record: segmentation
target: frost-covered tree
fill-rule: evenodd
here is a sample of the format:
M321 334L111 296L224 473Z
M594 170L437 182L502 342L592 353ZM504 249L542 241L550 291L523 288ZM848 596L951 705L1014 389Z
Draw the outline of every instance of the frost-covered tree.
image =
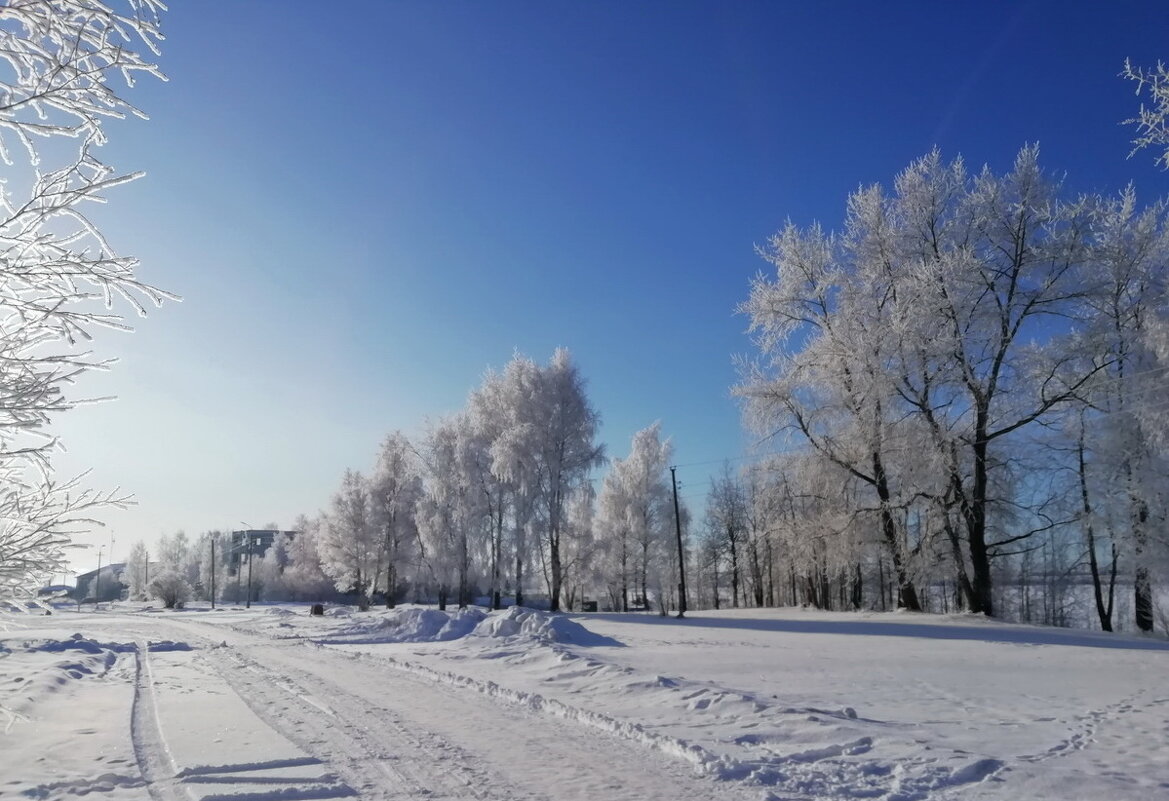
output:
M509 398L520 396L521 387L516 387L510 364L509 370L501 374L488 372L480 386L469 397L467 409L468 468L477 491L480 495L488 529L486 572L492 609L499 609L502 604L502 590L506 571L505 550L510 536L517 531L516 519L525 515L529 506L523 493L527 485L523 464L505 461L512 455L501 448L502 459L497 465L495 448L508 426L515 422L515 417L508 405ZM517 574L522 574L522 566L517 566Z
M671 570L671 546L674 534L674 510L671 490L666 478L672 447L668 440L662 441L660 423L656 423L634 434L629 455L626 459L613 459L599 494L597 532L603 544L607 577L614 601L619 601L621 610L628 610L630 589L642 603L649 604L651 587L662 602L660 588L669 584L665 577Z
M672 533L674 529L672 491L666 479L668 465L672 454L672 446L668 439L662 441L660 421L634 434L629 457L620 465L621 479L625 486L626 510L636 554L636 568L638 592L649 605L649 585L662 586L662 575L666 572Z
M338 591L355 593L363 610L368 608L377 579L381 572L383 539L373 522L367 481L360 472L346 469L341 488L333 496L330 509L325 516L320 536L317 543L322 569L333 581Z
M191 598L191 587L184 577L173 571L168 570L159 573L156 577L152 578L148 586L148 592L151 597L161 600L166 608L171 609L180 607Z
M848 492L856 491L855 512L877 516L881 539L897 573L901 604L914 608L917 555L938 552L909 511L925 502L934 506L935 519L945 520L967 602L974 611L994 614L992 561L1051 523L1024 519L1039 517L1018 483L1006 480L1012 445L1071 401L1100 368L1074 369L1073 321L1091 278L1088 206L1084 201L1063 201L1060 189L1039 167L1037 148L1023 148L1008 174L968 174L961 160L946 164L936 151L917 161L898 177L890 194L875 186L852 195L843 235L787 227L764 253L777 269L776 278L759 277L745 306L764 359L749 368L741 389L754 427L769 437L788 431L849 476ZM826 527L859 544L866 541L851 523Z
M563 575L563 606L567 609L579 608L578 604L591 592L595 593L595 588L601 585L599 573L598 547L594 523L597 494L590 483L585 483L572 494L567 505L566 526L562 553Z
M630 591L634 586L635 547L630 517L627 513L629 505L628 488L624 480L623 459L613 458L603 481L597 503L598 508L595 529L600 544L601 558L600 572L607 587L611 608L624 612L629 611Z
M543 519L542 540L548 555L550 604L552 611L559 611L563 574L562 540L566 532L566 509L569 498L586 482L592 469L604 463L604 447L594 441L601 418L587 398L584 380L567 349L559 348L546 367L540 370L538 386L530 422L531 437L526 444L526 452L538 476L538 502Z
M1164 551L1164 539L1157 536L1164 528L1169 498L1164 410L1159 402L1168 361L1159 344L1169 319L1169 299L1165 264L1169 263L1169 229L1164 202L1140 210L1131 186L1114 199L1096 199L1092 223L1095 285L1083 297L1085 324L1077 341L1083 364L1079 369L1096 371L1092 381L1084 387L1082 404L1069 416L1068 435L1076 441L1079 511L1092 578L1098 618L1104 630L1111 630L1113 580L1104 588L1103 572L1115 571L1117 560L1124 556L1132 568L1135 624L1141 631L1151 631L1154 623L1150 567Z
M742 488L727 464L721 476L713 480L706 501L706 524L711 536L722 537L719 550L727 555L732 606L740 607L740 591L742 583L742 566L747 529L747 507Z
M138 541L132 546L127 560L125 574L129 600L140 600L146 596L149 570L149 552L144 542Z
M422 450L426 471L424 491L417 508L417 524L422 558L436 591L440 609L444 609L452 595L461 608L471 603L474 554L482 550L481 541L487 528L484 500L470 472L482 461L471 458L469 451L475 444L466 415L457 415L434 426L425 439Z
M307 601L324 601L334 594L334 581L327 576L322 567L318 546L326 523L323 517L310 518L301 514L293 523L293 529L296 533L288 545L289 564L285 569L283 580L290 600Z
M156 15L163 5L155 0L126 0L119 10L97 0L25 0L0 6L0 157L7 171L0 192L0 595L36 587L45 576L60 569L73 535L96 524L92 516L99 506L124 504L128 499L117 492L93 492L77 482L54 479L50 459L57 444L50 432L50 418L82 401L66 391L83 372L109 365L84 347L98 327L128 329L114 303L125 303L138 312L170 296L138 279L136 259L119 256L86 213L86 204L103 200L106 192L139 176L117 171L100 158L108 121L142 114L119 94L118 82L130 86L139 74L162 77L157 68L139 53L140 48L156 56L160 38Z
M226 597L227 588L230 582L229 557L231 549L231 536L224 531L214 530L202 533L191 547L190 552L191 561L196 565L193 586L200 598L207 600L217 600Z
M505 529L501 518L499 527L492 534L501 563L504 557L505 533L514 567L510 579L514 587L516 605L523 605L526 570L535 541L531 535L537 518L542 489L541 478L533 451L538 432L535 423L541 378L540 369L532 359L516 354L497 378L489 374L480 391L471 397L472 426L483 429L490 440L491 472L500 482L502 511L509 521Z
M416 453L405 435L395 431L384 439L375 469L369 481L369 488L372 523L381 534L385 568L383 585L387 608L392 608L401 590L401 576L414 557L417 538L416 510L423 491L421 470Z

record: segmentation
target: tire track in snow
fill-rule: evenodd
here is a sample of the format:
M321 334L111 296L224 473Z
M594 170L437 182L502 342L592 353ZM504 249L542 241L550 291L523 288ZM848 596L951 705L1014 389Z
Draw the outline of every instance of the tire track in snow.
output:
M480 801L522 800L529 797L483 769L454 746L436 737L422 738L405 726L390 708L372 705L331 683L325 701L319 689L313 689L314 679L282 664L278 671L232 647L204 650L204 657L265 723L332 768L365 798L394 801L424 797L434 799L476 799Z
M141 641L136 644L135 659L134 688L131 713L131 740L135 759L152 801L189 801L178 788L175 767L169 755L158 716L154 682L150 664L148 643Z

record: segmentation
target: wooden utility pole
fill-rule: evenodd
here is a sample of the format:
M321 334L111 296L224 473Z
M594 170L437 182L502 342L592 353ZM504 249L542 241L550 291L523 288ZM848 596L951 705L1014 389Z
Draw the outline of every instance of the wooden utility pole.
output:
M673 489L673 498L675 517L677 545L679 564L679 610L676 618L683 618L687 609L685 574L685 554L682 541L680 525L680 516L678 500L676 476L676 467L671 465L670 469Z

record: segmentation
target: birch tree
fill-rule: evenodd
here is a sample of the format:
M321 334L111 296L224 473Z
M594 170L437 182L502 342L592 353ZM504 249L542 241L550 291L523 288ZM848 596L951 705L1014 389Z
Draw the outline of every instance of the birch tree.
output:
M538 400L533 421L536 437L530 452L536 466L544 517L544 539L548 549L550 568L550 605L552 611L559 611L563 574L562 539L566 529L565 511L568 500L587 480L592 469L604 463L604 447L594 441L601 418L587 398L584 380L567 350L560 347L554 354L548 366L541 371Z
M383 539L373 523L367 481L360 472L346 469L341 487L333 496L329 511L325 516L318 544L322 570L332 579L338 591L356 593L361 609L369 608L375 583L381 571Z
M471 602L473 556L476 549L475 539L484 527L485 518L481 498L473 485L468 469L466 430L468 424L464 416L459 415L441 422L430 431L421 447L427 474L423 494L418 504L417 517L421 556L437 592L440 609L445 609L452 594L461 609Z
M392 432L383 442L375 469L369 484L372 522L381 534L385 569L384 585L387 608L392 608L401 588L401 575L414 554L417 537L416 509L423 492L421 471L415 452L408 439L400 432Z

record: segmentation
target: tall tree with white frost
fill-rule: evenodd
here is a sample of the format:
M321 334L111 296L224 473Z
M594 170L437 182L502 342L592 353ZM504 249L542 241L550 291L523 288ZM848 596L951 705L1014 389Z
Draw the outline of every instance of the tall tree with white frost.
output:
M630 588L643 602L649 603L650 588L659 589L669 583L665 579L672 567L670 557L674 531L674 510L671 490L666 478L673 447L668 440L662 441L660 421L633 434L630 455L625 459L614 459L602 485L598 501L599 510L596 528L606 557L605 578L609 580L611 596L624 612L628 610Z
M0 595L28 591L62 566L73 535L95 523L90 517L98 507L125 504L129 499L115 492L101 493L82 488L77 479L61 482L52 477L51 455L57 444L49 432L50 417L79 403L64 391L82 373L109 364L80 347L100 327L129 329L113 306L116 298L142 313L145 303L159 304L170 295L138 280L136 259L119 256L82 209L87 201L101 201L106 191L138 177L138 173L120 173L102 162L99 152L106 139L106 121L143 115L118 94L113 82L119 76L129 87L140 73L162 78L159 69L136 51L139 46L156 55L160 34L156 17L163 4L154 0L126 0L123 14L96 0L30 0L0 5L0 148L7 175L0 191Z
M671 487L667 482L666 477L673 450L669 439L662 441L660 421L635 433L632 440L630 455L620 466L622 481L625 485L626 513L637 554L637 583L640 596L649 604L649 587L651 583L658 587L663 586L662 575L666 572L671 538L674 531L674 511ZM659 604L663 604L665 599L658 597Z
M466 418L467 457L471 478L481 498L484 513L487 519L488 576L490 604L494 610L502 607L502 591L505 567L504 558L508 518L518 515L517 501L522 481L513 482L505 478L504 473L515 477L524 471L518 466L513 470L505 470L503 462L497 468L493 449L511 420L506 404L510 394L507 374L488 372L479 388L472 392L467 405Z
M1003 480L1008 443L1070 402L1103 365L1074 370L1073 323L1090 278L1087 203L1061 201L1059 189L1039 168L1036 147L1022 149L1011 171L1000 177L987 169L971 177L960 160L946 165L936 151L915 162L897 178L892 195L875 186L852 194L844 235L837 237L787 228L764 254L777 266L777 279L758 278L745 307L766 361L750 370L740 390L757 427L769 434L791 426L814 448L874 494L884 540L897 568L902 604L913 587L909 559L922 543L909 544L904 512L920 499L928 499L954 518L953 541L971 610L993 615L991 560L1040 529L1006 530L1019 488ZM914 466L925 459L937 466L932 479Z
M477 535L485 529L482 499L469 474L467 420L463 414L440 422L430 431L423 444L422 450L426 471L425 489L417 507L417 523L422 557L437 592L440 609L444 609L453 591L460 608L471 602L472 556L477 547Z
M293 529L296 533L288 547L290 562L284 573L284 584L290 600L315 601L324 601L334 593L334 583L325 573L321 565L321 557L318 551L318 545L324 534L325 520L321 517L310 518L301 514L293 523Z
M1093 216L1095 284L1083 299L1086 320L1079 349L1088 363L1079 369L1099 370L1083 392L1084 402L1075 418L1081 512L1098 616L1103 629L1111 631L1111 597L1105 602L1099 556L1111 561L1113 572L1120 550L1131 553L1135 623L1141 631L1151 631L1155 622L1150 575L1151 537L1166 517L1165 498L1169 497L1165 461L1165 414L1158 403L1168 362L1158 348L1158 339L1169 318L1165 265L1169 262L1169 229L1164 202L1139 211L1134 190L1130 186L1118 198L1097 201ZM1111 534L1108 550L1098 554L1104 532Z
M562 536L565 532L565 509L570 496L587 480L592 469L605 463L604 447L594 442L601 417L589 402L585 390L585 382L566 348L558 348L547 366L540 371L539 390L531 423L534 436L529 452L539 478L540 497L544 519L544 539L548 549L550 572L550 609L559 612L563 573Z
M337 591L357 593L361 609L368 609L375 584L381 571L383 538L373 522L367 481L359 471L346 470L341 487L333 497L329 511L325 516L318 544L322 570L334 581Z
M628 489L624 480L623 459L614 458L603 480L597 503L598 509L595 527L601 551L601 576L607 586L611 607L622 612L629 611L630 588L633 583L633 569L635 552L631 521L627 511L629 506Z
M393 607L401 585L400 578L408 561L414 554L417 540L416 508L423 492L421 470L417 457L408 439L399 430L386 437L382 445L377 464L369 482L370 500L373 525L382 533L385 568L385 591L387 608Z
M471 410L472 426L481 430L490 438L491 472L501 482L506 504L510 505L510 542L514 563L512 578L515 590L515 605L522 606L532 528L536 521L538 503L541 497L541 477L533 450L533 444L538 432L535 424L541 377L540 368L529 358L516 354L498 377L489 375L480 391L471 396ZM495 534L501 562L503 557L503 531L501 527Z
M125 575L128 592L128 598L132 600L140 600L146 596L149 567L149 555L145 542L139 541L132 545L126 564Z

